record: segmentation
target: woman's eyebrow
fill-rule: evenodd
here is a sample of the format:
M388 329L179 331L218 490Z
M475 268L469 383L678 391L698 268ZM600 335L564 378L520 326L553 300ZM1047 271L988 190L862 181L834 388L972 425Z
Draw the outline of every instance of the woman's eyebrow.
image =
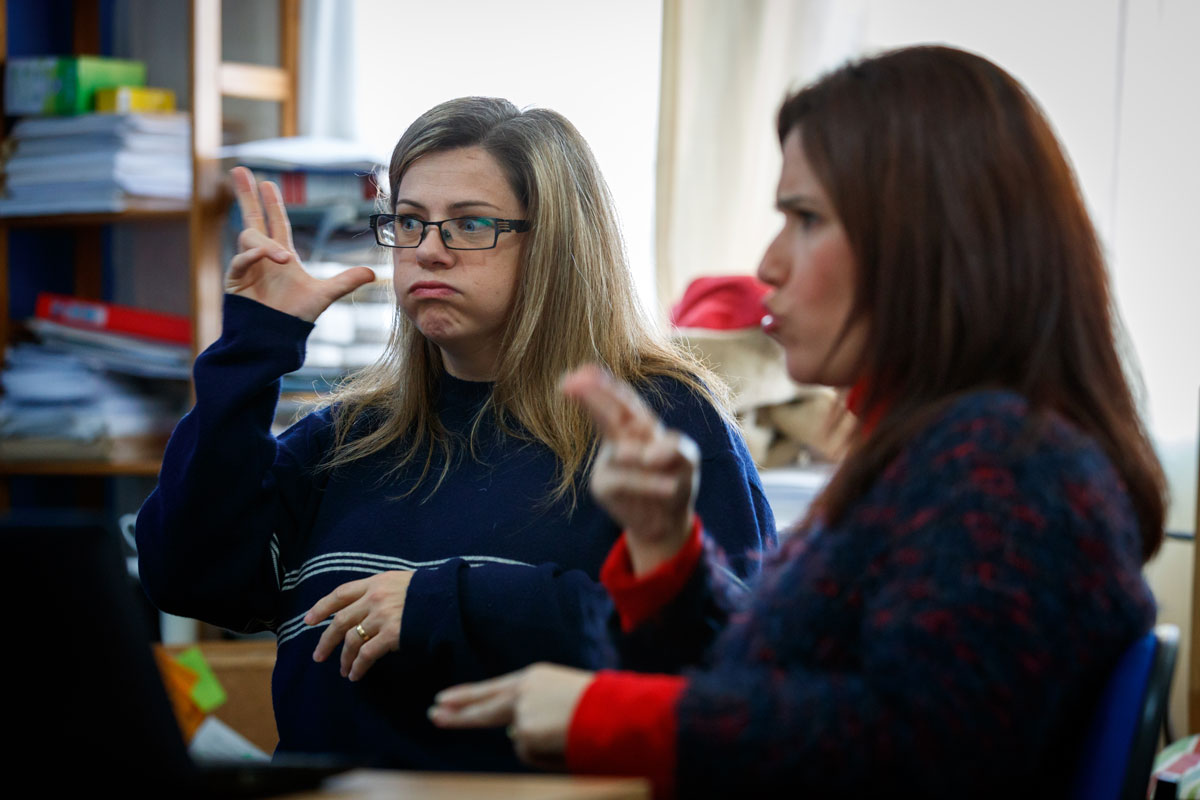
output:
M804 194L791 195L778 197L776 201L776 208L780 211L785 211L811 208L819 203L812 197Z
M498 211L499 207L489 202L480 200L468 200L452 203L447 207L452 210L460 210L470 208L486 207Z
M469 209L475 209L484 208L498 211L501 209L494 204L483 200L465 200L452 203L447 206L447 209L452 212L456 212ZM425 212L429 210L423 203L405 198L402 198L396 201L395 207L406 206L418 211Z

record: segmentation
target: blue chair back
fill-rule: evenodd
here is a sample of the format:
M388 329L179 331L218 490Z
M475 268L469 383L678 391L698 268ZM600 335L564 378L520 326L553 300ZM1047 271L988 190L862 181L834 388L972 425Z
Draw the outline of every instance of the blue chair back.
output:
M1160 625L1133 644L1120 659L1100 698L1082 749L1080 762L1071 796L1076 800L1145 800L1153 762L1168 700L1178 645L1179 629L1173 625Z

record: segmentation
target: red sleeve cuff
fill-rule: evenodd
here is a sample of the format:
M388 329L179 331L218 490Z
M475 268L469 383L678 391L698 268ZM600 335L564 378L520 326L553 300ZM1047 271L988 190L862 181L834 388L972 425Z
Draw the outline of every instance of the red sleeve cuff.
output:
M698 564L703 551L700 518L694 514L692 530L688 540L675 556L641 577L634 574L627 542L627 534L623 533L611 550L600 572L600 579L610 595L618 614L623 632L629 632L656 613L681 591Z
M568 769L575 773L648 777L652 784L654 798L672 798L674 791L676 756L676 729L675 706L687 680L677 676L639 674L629 672L601 671L585 691L574 713L568 730L566 756Z

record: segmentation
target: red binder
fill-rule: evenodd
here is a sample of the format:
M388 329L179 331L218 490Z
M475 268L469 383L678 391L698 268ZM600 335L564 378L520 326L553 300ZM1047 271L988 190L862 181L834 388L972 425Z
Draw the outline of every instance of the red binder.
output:
M36 317L72 327L136 336L157 341L190 345L192 338L191 322L187 316L169 314L53 293L42 292L38 295L35 312Z

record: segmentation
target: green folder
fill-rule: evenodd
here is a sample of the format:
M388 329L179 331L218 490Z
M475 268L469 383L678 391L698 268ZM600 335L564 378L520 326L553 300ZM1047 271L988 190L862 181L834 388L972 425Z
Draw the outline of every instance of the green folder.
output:
M94 56L76 56L72 57L47 57L13 58L8 61L5 79L5 114L10 115L71 115L93 111L94 97L96 90L121 86L144 86L146 82L146 67L143 62Z

